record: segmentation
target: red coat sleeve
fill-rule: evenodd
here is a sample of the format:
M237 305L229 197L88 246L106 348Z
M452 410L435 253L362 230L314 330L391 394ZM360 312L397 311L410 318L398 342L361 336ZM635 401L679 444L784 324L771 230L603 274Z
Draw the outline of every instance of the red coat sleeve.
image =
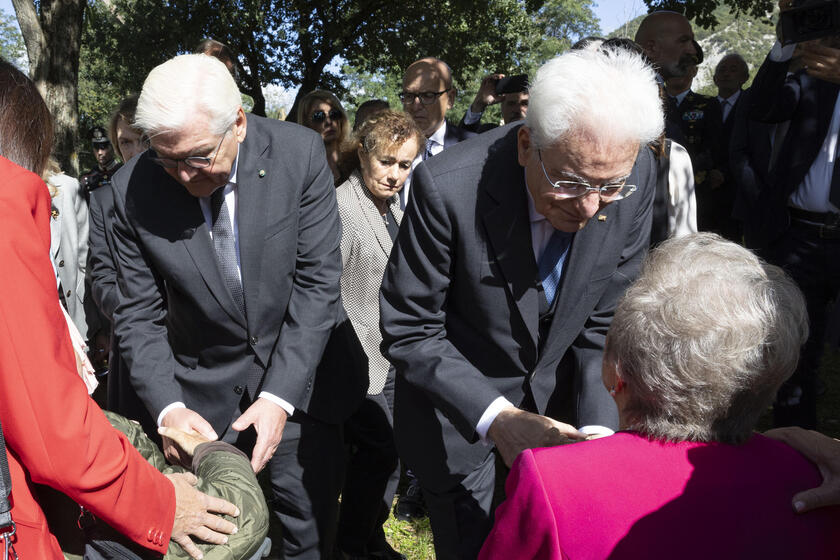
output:
M138 544L162 553L166 551L174 518L175 504L174 487L165 477L146 462L121 433L111 427L99 408L88 396L82 381L76 372L68 331L59 307L54 273L49 258L49 198L47 188L38 177L0 157L0 395L0 418L10 457L21 464L30 482L47 485L69 496ZM11 494L15 505L32 503L27 485L16 484Z
M516 558L526 559L559 560L563 558L559 542L557 525L550 499L546 492L541 473L534 459L533 451L526 449L515 460L506 482L506 500L497 508L494 525L479 554L479 560L505 559Z

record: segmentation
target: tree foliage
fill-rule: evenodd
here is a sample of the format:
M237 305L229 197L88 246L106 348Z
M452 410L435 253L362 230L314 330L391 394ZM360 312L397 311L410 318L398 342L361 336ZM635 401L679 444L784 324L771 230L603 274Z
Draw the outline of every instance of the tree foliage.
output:
M669 10L683 13L688 19L692 20L699 26L706 29L710 29L719 25L715 10L719 7L725 6L736 16L743 14L749 15L755 18L761 18L772 12L777 3L773 0L644 0L650 12L661 10Z
M26 53L22 36L15 22L15 17L12 15L0 10L0 58L12 63L17 64L25 59Z

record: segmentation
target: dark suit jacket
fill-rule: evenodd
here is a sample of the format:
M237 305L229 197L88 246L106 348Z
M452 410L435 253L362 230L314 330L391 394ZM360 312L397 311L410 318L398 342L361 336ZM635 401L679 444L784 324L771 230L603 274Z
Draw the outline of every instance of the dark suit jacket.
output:
M114 238L118 256L120 301L115 314L116 330L133 385L154 418L171 402L181 401L208 420L221 437L239 411L238 406L251 371L257 366L265 371L259 388L247 387L253 396L264 390L282 398L300 410L325 421L341 422L363 397L366 383L365 371L342 372L328 366L315 372L333 327L339 322L340 230L333 183L320 136L300 126L248 115L247 135L239 150L237 205L241 270L247 316L246 320L225 285L198 201L144 154L130 161L114 178L115 216Z
M476 136L476 133L468 130L465 130L453 124L447 120L446 125L447 123L444 139L444 149L448 149L460 142L472 137Z
M756 120L769 123L791 122L784 140L779 149L779 156L769 174L770 181L766 189L760 193L757 211L764 226L758 234L759 243L765 245L776 239L789 227L788 198L801 183L814 161L825 139L840 88L840 85L813 78L801 70L787 76L789 62L774 62L767 57L752 83L751 107L750 116Z
M635 195L606 207L574 236L552 323L541 353L538 349L538 294L523 169L517 162L516 138L518 126L506 126L463 143L415 168L408 208L385 273L380 300L383 351L397 370L395 429L401 453L411 467L445 457L451 471L469 472L489 451L478 443L475 427L484 411L499 395L521 404L526 386L530 386L538 411L576 425L595 424L617 426L617 409L600 380L603 343L618 299L637 274L648 245L656 172L651 150L641 150L629 182L640 186ZM424 477L424 485L447 484Z
M498 127L499 125L495 123L482 123L480 119L474 123L470 124L465 124L466 111L464 115L459 122L458 127L465 131L472 132L478 134L492 130Z

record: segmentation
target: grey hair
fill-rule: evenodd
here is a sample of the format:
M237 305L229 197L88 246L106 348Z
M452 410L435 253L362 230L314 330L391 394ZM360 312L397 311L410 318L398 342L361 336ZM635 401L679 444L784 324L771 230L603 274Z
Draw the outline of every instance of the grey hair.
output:
M606 48L595 51L587 50L570 51L549 61L539 69L529 91L530 99L526 122L537 148L545 148L576 135L582 135L607 143L635 142L642 146L658 138L664 129L664 117L654 70L641 56L626 49Z
M241 95L232 76L225 65L214 57L203 54L185 54L173 58L157 66L147 76L138 100L134 125L151 138L159 134L175 132L196 121L196 113L205 115L212 134L222 134L232 127L241 106Z
M761 413L771 404L780 385L793 373L808 332L807 315L804 299L798 287L780 268L765 263L747 249L706 232L667 241L651 252L637 281L627 291L616 310L608 336L605 360L612 360L627 389L627 399L622 414L625 428L636 430L652 438L674 441L717 441L736 445L748 439Z

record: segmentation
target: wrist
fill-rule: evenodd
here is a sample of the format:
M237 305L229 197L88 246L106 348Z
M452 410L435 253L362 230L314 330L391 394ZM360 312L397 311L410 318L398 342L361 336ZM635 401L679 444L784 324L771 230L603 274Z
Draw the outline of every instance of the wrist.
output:
M475 99L470 106L470 110L474 113L483 113L488 105Z

